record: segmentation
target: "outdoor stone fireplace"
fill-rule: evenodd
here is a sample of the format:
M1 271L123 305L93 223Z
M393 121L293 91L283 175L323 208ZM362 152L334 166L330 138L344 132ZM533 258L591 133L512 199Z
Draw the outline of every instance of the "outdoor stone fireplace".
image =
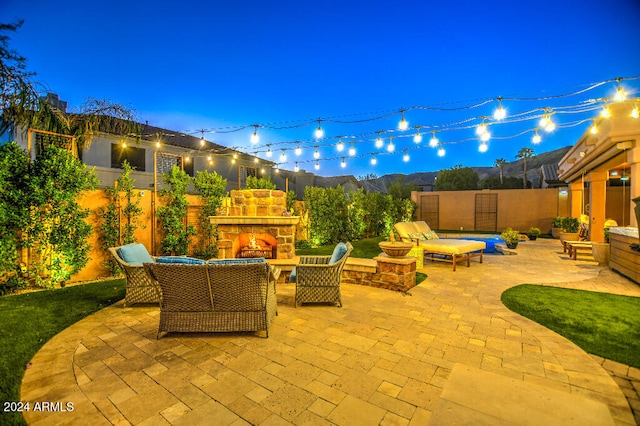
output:
M210 217L211 223L218 226L218 259L249 257L261 257L279 259L289 259L295 257L295 242L296 226L299 221L299 216L290 216L286 209L286 193L278 190L232 190L229 205L224 207L219 215Z

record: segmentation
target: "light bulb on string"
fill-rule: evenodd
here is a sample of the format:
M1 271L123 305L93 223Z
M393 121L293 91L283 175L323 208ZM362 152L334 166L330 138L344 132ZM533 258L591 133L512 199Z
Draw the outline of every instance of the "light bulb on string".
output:
M320 154L318 149L316 146L316 148L313 155L314 159L318 159L320 158Z
M638 119L640 116L640 112L638 106L636 105L632 110L631 114L629 115L633 118Z
M395 150L395 146L392 141L392 140L391 136L389 139L389 143L386 148L388 152L393 152Z
M353 142L350 147L348 152L350 156L355 156L356 154L355 144L354 146Z
M204 134L204 130L202 130L202 135L200 141L200 146L204 146L205 144Z
M536 131L532 138L532 143L537 144L541 142L541 137L538 132L537 129Z
M487 131L486 131L480 135L480 139L482 142L486 142L490 140L491 136L491 134Z
M266 171L265 168L261 168L260 172L264 175Z
M488 149L488 144L484 140L479 146L478 150L479 150L480 153L485 153Z
M382 148L384 146L384 142L382 137L381 137L379 133L378 136L375 142L375 147L378 148Z
M618 87L616 88L616 92L614 95L614 99L616 102L620 102L624 101L627 97L627 95L624 89L620 84L620 78L616 79L618 83Z
M376 160L375 156L373 156L370 161L371 166L372 165L376 165L377 163L377 158Z
M297 162L296 161L294 168L294 172L298 172L299 170L299 166Z
M207 159L210 163L212 161L212 157L213 156L209 155L208 154Z
M296 156L300 156L302 154L302 150L300 146L299 145L295 148L295 152L294 150Z
M408 153L406 151L403 156L403 160L404 162L408 162L410 159L410 157Z
M314 170L319 170L320 168L319 162L317 160L314 167L316 169Z
M498 106L496 110L494 111L493 115L494 119L499 121L504 119L506 116L506 109L501 105L502 98L500 97L497 98L498 102Z
M188 156L187 155L184 159L185 163L189 163L190 161L190 157Z
M445 149L443 147L441 143L440 145L437 154L439 157L443 157L446 153Z
M421 143L423 138L421 133L419 132L418 132L414 135L413 139L414 143Z
M343 156L340 166L342 167L340 168L346 168L346 162Z
M429 146L433 148L437 147L438 146L439 142L438 138L436 136L436 132L434 131L429 143Z
M266 152L266 157L271 158L272 156L272 151L269 147L268 150Z
M608 107L606 106L604 106L600 114L603 118L608 119L611 117L611 113Z
M278 174L279 174L279 172L280 170L278 165L275 165L274 170L275 173Z
M123 140L121 145L123 149L126 148L127 148L127 144L126 141Z
M254 154L254 160L253 160L255 164L259 163L259 158L257 156L258 153L256 151Z
M549 118L547 123L545 127L545 131L549 133L555 130L556 126L555 122L554 122Z
M322 138L324 136L324 132L321 126L321 119L318 119L318 126L316 130L315 131L315 138L318 139Z
M590 131L590 133L594 135L596 135L598 133L598 129L595 123L591 126Z
M338 152L342 152L344 149L344 145L342 141L340 139L336 147Z
M286 150L282 150L282 152L280 158L280 162L286 162L287 158L285 151Z
M486 132L487 132L487 125L483 122L477 126L475 131L476 135L480 136Z
M213 166L213 161L210 157L208 160L209 165L212 166Z
M404 114L404 110L401 110L402 117L398 125L398 129L403 131L408 129L408 121L405 119Z
M158 147L158 150L161 146L161 144L160 140L157 140L155 145L157 149Z
M254 127L254 131L251 136L250 140L252 144L257 144L259 141L259 137L257 133L257 128L258 130L259 125L255 124L252 126Z

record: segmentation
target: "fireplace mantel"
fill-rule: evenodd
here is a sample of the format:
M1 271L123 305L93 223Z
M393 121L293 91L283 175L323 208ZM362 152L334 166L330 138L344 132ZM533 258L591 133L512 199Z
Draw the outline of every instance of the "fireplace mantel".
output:
M210 223L217 225L291 225L297 225L301 217L297 216L210 216Z

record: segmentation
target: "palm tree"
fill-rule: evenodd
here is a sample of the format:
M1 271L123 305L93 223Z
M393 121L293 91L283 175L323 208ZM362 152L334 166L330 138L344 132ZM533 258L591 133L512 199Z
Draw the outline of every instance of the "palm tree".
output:
M140 132L132 112L128 109L116 103L104 100L89 99L76 113L68 113L57 108L47 101L46 88L32 79L36 74L27 70L26 59L9 46L10 37L5 33L18 31L24 21L19 21L11 24L0 23L0 133L12 129L20 129L25 131L30 128L68 135L75 136L79 153L90 145L92 137L96 131L101 131L126 136L137 136Z
M527 158L531 158L531 157L535 156L533 149L524 147L526 148L521 148L516 156L517 159L522 159L523 161L523 168L524 172L523 177L523 188L527 189Z
M502 158L497 158L494 163L494 167L498 167L499 168L500 184L503 185L503 168L506 163L507 165L507 161L506 160Z

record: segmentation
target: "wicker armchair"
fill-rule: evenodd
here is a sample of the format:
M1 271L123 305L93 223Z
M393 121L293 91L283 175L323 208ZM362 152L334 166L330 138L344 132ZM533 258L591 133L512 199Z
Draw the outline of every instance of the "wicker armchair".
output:
M125 262L120 256L118 250L125 246L107 248L126 275L126 295L124 305L126 307L138 303L159 303L161 299L161 294L160 289L157 284L151 281L142 264L134 264ZM149 256L153 259L156 258Z
M153 281L157 282L162 291L158 337L164 332L224 332L264 330L268 338L270 321L277 313L277 302L275 285L280 271L272 268L265 261L258 263L214 263L199 265L145 263L144 268Z
M295 268L296 295L294 305L310 302L311 303L318 302L337 303L341 308L342 304L340 289L340 282L341 274L347 259L354 247L348 242L346 244L346 251L340 259L331 264L331 256L300 256L299 262Z

